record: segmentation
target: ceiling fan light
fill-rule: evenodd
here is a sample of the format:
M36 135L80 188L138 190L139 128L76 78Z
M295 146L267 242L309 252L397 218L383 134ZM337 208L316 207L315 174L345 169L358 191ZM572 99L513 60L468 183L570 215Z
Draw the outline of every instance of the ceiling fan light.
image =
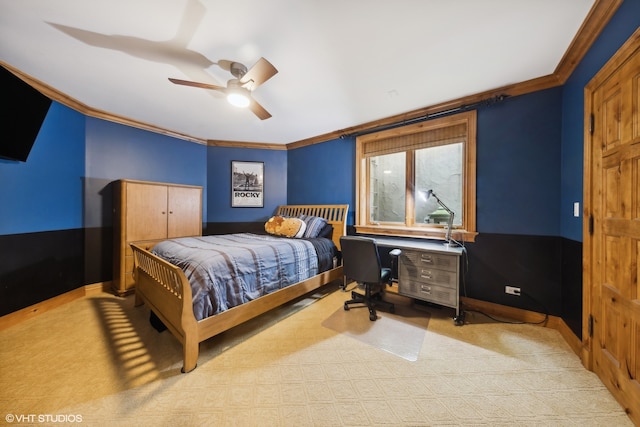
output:
M241 108L245 108L249 106L250 100L246 93L242 91L232 91L228 93L227 98L228 102L232 105Z

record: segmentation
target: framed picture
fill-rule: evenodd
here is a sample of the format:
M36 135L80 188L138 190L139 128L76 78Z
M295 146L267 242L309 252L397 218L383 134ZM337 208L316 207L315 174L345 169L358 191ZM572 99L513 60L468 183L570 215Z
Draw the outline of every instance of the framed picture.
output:
M232 161L232 207L264 207L264 162Z

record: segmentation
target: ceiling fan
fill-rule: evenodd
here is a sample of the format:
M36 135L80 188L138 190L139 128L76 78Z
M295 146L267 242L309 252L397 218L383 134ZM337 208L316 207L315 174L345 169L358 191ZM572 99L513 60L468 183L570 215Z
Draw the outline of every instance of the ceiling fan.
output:
M226 87L206 83L202 83L172 78L168 78L172 83L182 85L215 90L225 93L229 102L233 105L239 107L248 107L256 116L262 120L269 119L272 115L251 97L251 92L275 75L278 71L270 62L261 57L250 69L238 62L228 62L228 68L230 72L235 78L228 80Z

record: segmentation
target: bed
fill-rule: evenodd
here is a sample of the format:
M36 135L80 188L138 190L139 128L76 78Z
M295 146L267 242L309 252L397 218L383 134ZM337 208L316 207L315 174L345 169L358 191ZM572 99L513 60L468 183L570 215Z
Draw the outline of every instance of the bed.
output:
M304 295L333 281L343 279L343 269L339 263L330 266L327 270L300 281L243 302L230 308L223 307L214 308L208 307L203 313L200 305L194 303L194 294L199 294L199 286L193 287L186 275L193 276L187 268L182 268L153 253L155 247L133 243L135 284L135 306L145 304L160 319L171 333L181 342L183 349L183 363L182 372L189 372L196 368L199 350L199 343L246 321ZM290 217L310 216L323 218L333 227L330 237L338 251L340 247L340 237L346 234L346 218L349 205L282 205L276 211L275 216ZM282 240L299 240L278 237ZM224 240L230 238L223 235ZM270 242L270 238L264 237Z

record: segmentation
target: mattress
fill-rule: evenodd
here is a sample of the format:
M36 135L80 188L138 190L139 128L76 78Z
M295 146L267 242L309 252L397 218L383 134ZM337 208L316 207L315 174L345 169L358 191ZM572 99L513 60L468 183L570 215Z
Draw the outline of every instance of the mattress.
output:
M191 285L193 298L193 309L196 319L200 320L314 276L333 267L338 250L330 239L322 238L310 239L292 238L246 233L176 238L158 243L153 249L153 253L182 269Z

